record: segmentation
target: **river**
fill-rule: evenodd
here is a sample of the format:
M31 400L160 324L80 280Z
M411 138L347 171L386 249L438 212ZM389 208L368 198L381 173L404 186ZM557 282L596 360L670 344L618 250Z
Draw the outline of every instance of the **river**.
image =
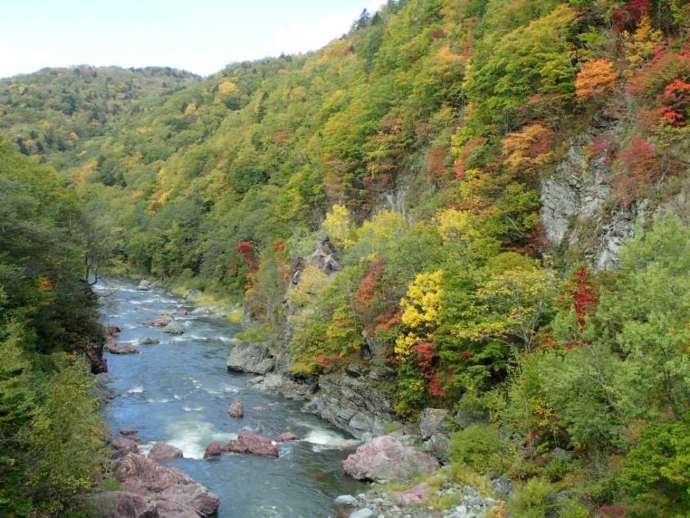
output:
M107 422L114 432L122 428L136 428L142 440L141 451L146 452L155 442L165 442L180 448L186 457L168 464L182 470L217 494L221 500L219 518L321 517L334 515L333 498L339 494L360 492L363 486L341 475L340 463L346 454L340 447L349 438L315 416L301 412L301 403L258 391L249 384L250 377L226 371L226 357L238 327L201 309L197 309L161 290L139 291L131 283L109 280L95 286L100 299L103 324L119 326L122 330L117 343L137 345L140 354L124 355L106 354L109 369L108 384L115 396L105 409ZM301 439L293 443L279 444L279 459L246 455L224 454L220 460L208 461L202 459L205 448L211 441L228 441L245 427L272 438L286 431L294 432ZM142 323L168 312L186 328L184 335L172 336ZM245 404L245 418L231 419L227 413L229 402L238 398ZM161 341L155 345L140 344L147 337Z

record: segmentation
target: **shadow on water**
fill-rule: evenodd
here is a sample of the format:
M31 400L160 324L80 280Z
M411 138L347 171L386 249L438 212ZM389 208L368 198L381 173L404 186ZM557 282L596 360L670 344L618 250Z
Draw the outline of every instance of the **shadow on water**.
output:
M341 447L348 438L318 418L300 411L301 403L257 391L248 384L250 377L226 372L225 362L232 338L238 328L217 317L194 308L160 290L139 291L131 284L118 281L106 281L96 287L102 302L101 312L104 324L118 326L123 330L117 341L137 345L140 355L107 355L109 370L109 386L117 395L106 408L106 419L113 430L131 427L139 430L144 452L156 442L166 442L183 450L185 457L169 464L180 468L221 497L220 518L313 517L334 516L333 498L339 494L360 492L364 486L343 476L339 465L347 454ZM228 441L246 427L273 438L286 431L295 432L301 441L279 445L280 457L276 459L244 455L225 455L217 461L202 461L204 449L212 441ZM186 328L184 335L172 336L142 323L168 312ZM235 398L243 400L246 416L240 420L231 419L227 414L228 403ZM159 340L159 344L143 345L144 338ZM188 315L183 315L182 309L190 310Z

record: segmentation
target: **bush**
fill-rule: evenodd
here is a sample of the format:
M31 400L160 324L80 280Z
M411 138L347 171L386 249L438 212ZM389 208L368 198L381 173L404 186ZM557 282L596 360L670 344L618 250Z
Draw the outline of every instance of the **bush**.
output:
M452 462L466 465L481 473L501 473L506 464L507 444L500 438L498 430L494 426L481 424L472 424L465 429L450 436L449 457Z
M540 478L533 478L515 492L509 503L508 507L511 515L522 518L543 518L548 513L556 510L557 506L556 501L551 498L556 491L554 486L545 480Z

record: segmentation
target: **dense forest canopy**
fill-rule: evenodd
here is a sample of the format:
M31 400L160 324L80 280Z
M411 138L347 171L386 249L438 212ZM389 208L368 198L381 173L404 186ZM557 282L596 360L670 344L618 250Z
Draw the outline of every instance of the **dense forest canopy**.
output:
M70 348L68 316L78 314L72 306L54 314L36 302L60 289L75 291L73 279L58 283L56 269L75 262L80 245L114 272L144 275L239 302L252 322L244 336L288 352L292 377L308 381L353 365L384 365L396 372L393 380L376 387L393 397L399 418L413 420L424 406L439 406L482 417L451 439L451 464L458 479L505 474L520 484L508 507L514 516L680 516L690 511L687 434L690 429L688 362L690 238L684 201L688 187L690 92L690 8L685 0L391 0L379 12L360 16L350 32L317 52L231 65L205 80L178 71L99 69L51 70L0 82L0 129L28 160L2 147L9 182L17 182L15 169L28 171L22 181L39 186L61 181L37 160L55 165L70 188L49 189L56 202L35 207L35 195L20 189L3 205L2 303L21 316L4 321L3 339L17 344L16 326L27 326L31 339L13 357ZM571 214L565 237L556 241L540 216L546 183L575 162L572 184L596 183L601 203ZM602 272L593 258L619 215L635 221L635 237L617 251L616 268ZM326 238L338 257L335 272L326 272L305 260ZM24 221L42 221L46 240L24 240L5 232ZM79 244L61 236L79 216L90 222L87 238ZM37 266L18 277L16 260L29 250ZM84 212L70 216L75 196Z

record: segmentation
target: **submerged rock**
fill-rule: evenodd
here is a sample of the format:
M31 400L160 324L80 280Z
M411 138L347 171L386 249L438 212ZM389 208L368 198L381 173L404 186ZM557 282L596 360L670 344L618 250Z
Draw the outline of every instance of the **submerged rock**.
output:
M284 432L284 433L277 437L276 442L280 443L296 441L298 438L294 433L290 432Z
M279 453L278 450L271 440L253 432L247 431L242 431L236 440L231 440L225 447L225 451L235 453L252 454L256 455L278 457Z
M382 436L373 439L361 446L343 461L343 470L347 475L360 480L368 480L380 482L387 481L401 481L408 480L420 474L429 475L439 468L439 463L435 458L420 452L391 436Z
M244 415L244 410L243 403L239 400L233 400L230 404L228 409L228 413L230 417L237 418L242 418Z
M239 342L230 351L227 362L227 368L232 371L245 372L257 374L265 374L273 369L274 365L274 361L270 349L264 345L248 342Z
M180 449L168 444L164 443L156 443L152 448L148 454L148 458L152 459L157 462L162 462L183 458L183 453Z
M176 514L172 511L176 508L181 508L187 511L194 510L198 515L205 517L213 515L219 507L219 498L204 486L196 482L183 472L175 468L161 466L152 460L141 455L135 454L128 454L115 466L114 475L124 491L145 496L153 500L159 513L152 516L194 516L190 514Z
M156 339L149 337L145 337L140 343L143 345L155 345L160 343L160 341Z

